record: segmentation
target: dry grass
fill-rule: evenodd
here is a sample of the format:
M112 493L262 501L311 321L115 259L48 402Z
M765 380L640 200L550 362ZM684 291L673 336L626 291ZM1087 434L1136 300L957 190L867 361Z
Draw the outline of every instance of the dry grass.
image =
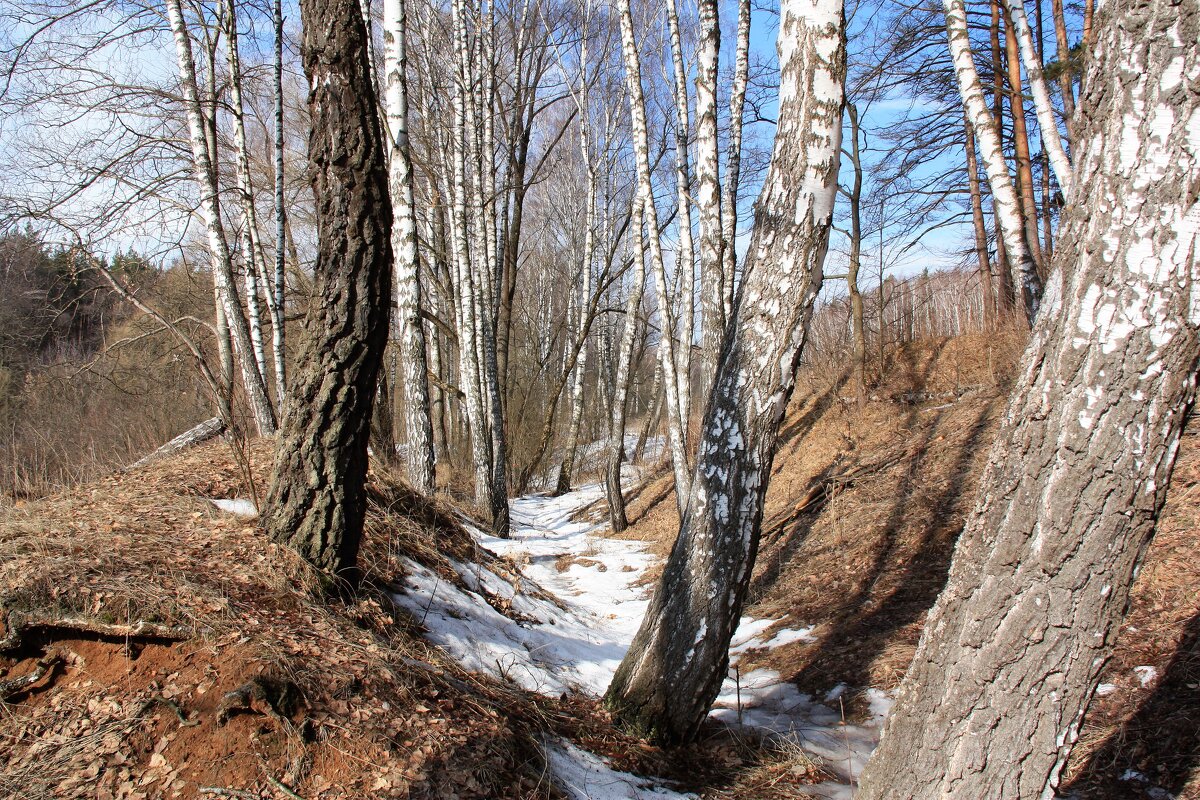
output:
M977 337L919 343L893 352L887 383L873 391L875 399L861 412L851 403L844 375L831 377L802 372L784 428L767 497L762 538L747 614L780 620L779 627L814 626L815 643L800 642L747 656L746 665L771 667L815 695L845 681L851 697L867 687L895 688L909 666L928 610L944 584L953 547L974 498L976 482L1002 411L1007 377L1020 350L1019 340L1005 336L987 340ZM1185 437L1156 537L1134 588L1131 610L1102 679L1117 689L1094 702L1067 771L1073 789L1086 798L1152 798L1155 785L1182 800L1200 800L1200 560L1195 557L1200 508L1200 433L1191 430ZM665 557L679 528L669 472L650 477L629 504L633 524L623 537L646 540ZM1143 687L1133 668L1154 665L1159 677ZM1130 769L1146 777L1146 782L1120 780ZM861 694L851 704L851 713L863 711Z
M8 677L25 674L45 651L62 653L66 669L7 705L0 747L0 793L13 797L196 797L200 786L226 787L271 797L270 778L281 780L305 797L544 797L536 744L555 712L534 698L461 672L421 641L414 623L397 613L383 594L386 577L400 575L400 556L412 557L456 578L439 550L466 557L473 541L446 513L379 475L373 482L367 547L368 587L354 603L329 603L313 591L316 581L309 568L287 550L266 542L254 524L219 511L204 498L244 496L243 479L226 445L216 442L181 457L7 511L0 523L0 606L111 622L146 621L188 627L195 636L177 644L114 641L63 631L35 635L7 661ZM222 697L228 692L263 677L294 686L299 703L277 718L266 702L219 725ZM258 470L270 461L270 445L259 443L250 453Z

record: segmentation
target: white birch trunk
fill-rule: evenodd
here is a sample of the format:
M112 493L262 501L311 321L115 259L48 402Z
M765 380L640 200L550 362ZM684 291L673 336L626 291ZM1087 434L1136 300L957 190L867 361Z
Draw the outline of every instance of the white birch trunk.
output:
M631 115L631 122L637 174L637 192L648 231L649 248L663 324L659 348L659 359L662 365L666 387L669 437L673 463L677 504L682 513L689 493L690 477L683 423L679 406L679 390L673 339L669 324L668 301L670 296L659 233L658 217L653 195L644 95L641 83L641 63L634 36L630 0L618 0L624 60Z
M430 409L425 336L420 314L421 297L412 165L408 128L408 95L406 69L406 0L384 0L383 13L384 43L385 100L390 141L389 184L393 215L392 246L395 269L397 321L400 339L400 357L405 407L406 464L409 480L417 491L427 495L433 493L435 459Z
M1022 0L1004 0L1013 26L1016 32L1022 59L1031 88L1042 141L1064 197L1070 199L1072 185L1071 164L1062 143L1040 59L1035 49L1030 28Z
M283 72L283 23L282 0L274 0L273 9L274 43L273 73L274 129L274 181L275 245L274 279L272 289L274 301L269 307L272 317L273 352L277 395L280 409L284 402L286 382L285 323L285 248L286 226L284 158L284 128L282 76Z
M677 297L680 348L677 357L680 393L679 404L681 418L686 426L691 417L690 387L692 342L694 337L695 299L695 250L692 231L691 188L688 149L690 119L687 83L677 9L677 0L668 0L666 6L674 80L673 91L676 110L675 147L676 154L675 163L677 194L677 215L678 245L676 268L679 290Z
M261 373L255 360L249 330L237 296L230 256L220 216L215 175L199 101L191 42L179 0L166 0L168 18L175 43L180 81L189 130L189 137L200 200L200 210L205 223L216 290L226 318L239 359L245 391L259 435L272 435L276 428L275 418Z
M1074 200L1064 213L1046 296L979 486L976 503L959 539L945 588L932 611L878 748L861 777L860 800L999 797L1018 800L1059 797L1060 780L1129 605L1131 588L1164 503L1183 427L1193 406L1200 349L1200 200L1194 188L1200 183L1200 7L1196 0L1149 0L1143 3L1106 2L1096 11L1097 36L1076 122L1079 139Z
M725 280L722 276L722 246L721 195L719 177L719 148L717 122L716 84L718 79L720 32L717 0L698 0L700 31L697 56L698 64L696 81L698 210L699 214L699 246L703 318L700 396L706 398L711 387L726 326L723 297Z
M820 286L837 188L845 66L844 16L841 0L783 0L779 40L780 84L778 125L771 164L757 206L754 235L711 397L706 405L691 492L676 541L641 626L604 699L619 720L664 745L694 739L727 673L729 642L737 626L752 573L777 435L794 383L794 376Z
M740 178L745 103L748 83L749 49L752 10L750 0L738 0L738 20L733 83L731 89L728 146L724 187L722 193L722 276L723 280L722 295L726 318L730 317L733 299L736 271L737 202Z
M634 213L634 282L625 306L624 323L617 360L610 419L610 429L606 455L605 487L611 525L614 531L619 533L628 526L622 489L620 472L624 455L624 439L627 409L627 400L641 304L644 294L646 266L645 262L644 225L643 215L639 212Z
M1019 275L1027 322L1031 325L1037 314L1042 291L1042 286L1026 237L1020 204L1004 157L996 122L986 105L979 77L972 56L964 0L943 0L948 38L948 44L964 106L976 135L991 189L995 209L1011 270Z
M244 119L244 105L241 90L241 76L237 23L237 9L235 0L225 3L226 25L226 38L230 75L229 91L232 110L237 185L242 209L242 225L240 241L245 273L245 290L248 326L255 360L259 371L265 380L267 369L259 303L259 280L263 273L255 245L256 219Z

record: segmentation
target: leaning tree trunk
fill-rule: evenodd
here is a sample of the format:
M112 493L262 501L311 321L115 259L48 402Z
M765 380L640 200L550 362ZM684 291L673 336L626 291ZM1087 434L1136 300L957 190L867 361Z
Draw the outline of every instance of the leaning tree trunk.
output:
M434 454L429 395L425 336L420 314L421 298L412 164L408 128L408 97L406 67L406 0L384 0L384 23L386 100L391 152L389 180L394 223L392 234L392 251L395 259L396 299L400 338L400 357L405 405L406 464L409 481L418 492L428 495L434 491Z
M780 425L792 388L814 301L820 287L837 184L845 70L844 14L841 0L783 0L779 42L780 80L778 124L771 164L758 203L754 233L713 388L705 410L691 492L676 541L639 632L607 692L606 703L623 722L660 743L683 742L695 737L728 670L728 644L739 620L758 545L764 499Z
M1200 148L1195 121L1200 113L1200 1L1154 0L1139 4L1104 3L1097 11L1098 40L1077 120L1082 148L1076 155L1076 187L1061 229L1045 305L1022 363L1021 375L979 487L977 503L957 547L948 583L933 610L877 752L862 777L859 798L1053 797L1129 601L1131 585L1165 498L1182 427L1193 400L1200 345L1195 289L1200 283Z
M1037 118L1045 153L1053 169L1064 196L1069 198L1072 184L1071 165L1062 143L1049 93L1042 69L1042 61L1035 48L1024 7L1024 0L1004 0L1020 48L1021 60L1026 69L1034 101Z
M367 33L356 0L302 0L302 58L311 91L309 152L312 187L316 201L318 245L312 297L292 378L275 470L265 506L265 524L272 538L288 545L330 576L353 583L364 518L369 428L379 371L387 338L391 287L390 208L383 138L379 126L375 90L370 77Z
M1038 312L1042 291L1041 281L1027 241L1021 208L1004 156L997 122L986 106L980 81L972 56L964 0L943 0L949 47L963 103L978 142L992 193L993 205L998 221L1007 258L1020 274L1022 295L1026 319L1031 325ZM1024 113L1020 108L1013 113Z

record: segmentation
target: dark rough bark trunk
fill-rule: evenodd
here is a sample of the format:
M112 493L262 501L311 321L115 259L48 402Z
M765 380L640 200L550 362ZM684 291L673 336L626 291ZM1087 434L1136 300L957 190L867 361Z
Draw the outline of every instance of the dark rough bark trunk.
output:
M1200 283L1200 148L1195 127L1200 103L1200 1L1154 0L1140 4L1106 3L1096 11L1097 39L1088 81L1079 102L1076 188L1064 216L1044 312L1038 319L1012 399L980 484L977 503L960 539L946 588L932 612L877 752L862 777L858 798L1052 797L1128 605L1132 580L1152 535L1166 492L1184 420L1193 401L1200 344L1195 289Z
M303 338L292 375L275 471L266 502L265 525L272 538L296 549L302 556L333 577L353 582L364 517L368 435L379 370L387 337L391 286L390 205L374 87L370 78L367 34L355 0L302 0L303 64L311 88L310 177L316 201L318 232L313 299L305 320Z
M779 427L793 386L794 375L821 280L838 174L845 67L844 18L841 0L786 0L782 3L779 48L781 75L778 123L771 165L758 202L753 237L711 396L706 406L690 494L678 536L640 630L607 691L606 703L623 723L662 744L692 740L708 712L726 674L729 642L739 619L757 549L763 505Z

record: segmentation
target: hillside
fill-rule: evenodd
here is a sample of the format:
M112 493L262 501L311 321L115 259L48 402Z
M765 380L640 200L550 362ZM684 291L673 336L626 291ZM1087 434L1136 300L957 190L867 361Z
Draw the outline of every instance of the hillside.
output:
M926 614L945 582L955 541L973 502L979 474L1004 408L1007 374L1018 353L1013 342L978 335L908 344L892 353L888 380L861 412L852 403L847 373L824 365L802 370L781 435L765 509L762 538L746 615L777 621L769 630L806 630L809 635L770 649L752 650L742 659L745 666L773 669L804 692L845 705L852 718L868 713L867 689L892 691L902 678L916 648ZM1133 604L1068 768L1071 790L1079 798L1200 798L1200 565L1194 557L1200 521L1195 488L1200 479L1200 433L1192 427L1186 433L1160 525L1135 587ZM630 507L631 526L622 536L646 542L665 558L678 525L670 475L664 472L644 486Z
M586 483L564 497L530 496L513 501L514 537L492 540L455 509L420 499L380 470L372 475L364 592L354 604L327 601L306 564L263 538L243 500L262 492L272 447L263 441L237 453L222 441L3 512L0 522L0 603L6 619L0 692L8 708L0 751L0 797L467 798L728 798L849 797L942 582L999 418L1014 342L961 336L896 350L889 379L861 412L849 400L845 374L821 365L804 369L779 443L751 599L734 642L734 665L701 742L676 753L647 747L616 730L596 702L636 629L654 578L677 528L669 474L649 464L629 471L632 528L615 538L605 526L598 487ZM1138 582L1131 611L1070 767L1074 796L1082 798L1199 798L1197 722L1200 718L1200 567L1195 558L1200 451L1187 434L1166 510Z
M247 487L228 446L216 442L184 455L9 511L0 522L0 600L6 613L4 700L8 704L0 753L0 795L17 798L80 797L114 798L291 796L291 788L307 797L522 797L543 795L536 736L552 713L498 682L479 679L457 668L414 634L415 625L386 599L388 581L400 574L398 551L448 572L438 549L462 555L470 539L450 517L379 477L373 482L365 593L352 605L317 600L311 572L288 551L265 542L252 522L217 508L209 499L242 496ZM258 468L269 462L270 449L261 443L250 454Z

